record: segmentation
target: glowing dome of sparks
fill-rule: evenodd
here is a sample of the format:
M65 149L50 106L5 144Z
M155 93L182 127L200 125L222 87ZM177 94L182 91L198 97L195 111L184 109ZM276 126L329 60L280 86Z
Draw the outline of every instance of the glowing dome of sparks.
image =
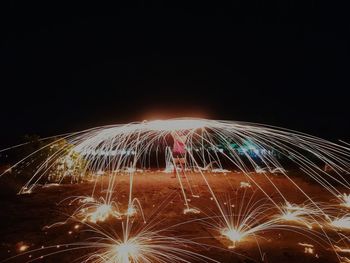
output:
M350 230L349 206L350 202L350 150L348 146L339 145L329 141L299 132L260 124L189 118L145 121L97 127L82 131L44 139L37 143L40 147L17 161L12 167L1 174L10 173L28 179L18 193L30 195L38 189L53 192L64 184L84 185L82 196L68 196L61 203L69 200L70 216L66 221L48 225L45 229L65 224L71 220L79 227L69 230L70 236L82 225L91 228L97 237L91 242L80 242L77 246L97 248L97 252L89 254L85 262L138 263L159 262L189 262L193 259L208 262L219 262L194 252L189 247L203 244L206 252L208 245L175 237L164 235L162 231L149 226L144 212L161 217L149 221L164 224L161 229L174 230L166 224L170 217L177 227L187 224L202 224L207 232L214 238L231 248L262 239L271 231L287 231L305 237L311 237L313 242L329 245L333 248L337 239L333 236L344 238L339 232ZM97 226L111 223L119 227L119 234L114 237ZM308 254L316 255L314 245L299 241ZM141 231L131 232L133 223L142 225ZM162 209L170 204L171 208L163 218ZM315 193L323 199L319 202L314 197ZM275 242L273 237L269 236L269 242ZM85 192L91 188L91 194ZM204 240L197 237L193 240Z
M211 124L210 123L210 122L206 120L200 119L195 119L185 118L183 119L159 120L148 121L144 122L145 128L152 130L161 131L172 131L189 130L193 130L203 128Z

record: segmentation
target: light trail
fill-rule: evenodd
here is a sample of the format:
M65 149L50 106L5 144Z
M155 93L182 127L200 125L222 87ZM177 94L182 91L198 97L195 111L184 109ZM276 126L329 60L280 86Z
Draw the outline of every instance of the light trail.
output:
M337 254L331 239L325 231L324 227L333 231L350 229L349 215L335 216L340 212L350 207L350 183L346 176L350 171L350 147L340 145L303 133L271 126L252 123L183 118L178 119L147 121L125 124L104 126L64 135L56 141L49 138L41 141L47 143L21 159L3 173L10 173L15 176L24 170L33 171L32 175L18 193L29 194L37 191L39 185L55 186L65 183L78 183L85 180L93 182L93 189L91 195L80 197L70 197L73 203L78 205L72 216L86 224L99 224L114 218L120 221L125 227L121 238L106 236L100 240L100 248L97 254L90 256L85 262L101 263L106 262L161 262L168 261L170 255L180 262L188 262L180 256L180 252L190 256L195 256L177 247L179 241L164 237L156 232L141 232L135 235L129 235L131 218L146 223L140 201L132 195L135 191L134 181L136 172L146 176L149 171L158 170L168 173L175 171L177 182L183 199L184 207L181 214L195 216L222 237L230 241L229 248L234 248L243 241L251 238L258 239L264 231L277 230L289 230L299 233L309 231L313 237L323 236ZM242 203L238 202L228 205L220 201L208 178L217 173L233 177L232 169L242 172L246 180L240 182L240 186L245 192ZM339 209L328 214L327 205L315 201L296 181L289 170L294 169L311 179L332 196L339 200ZM192 175L198 175L204 183L216 208L215 216L202 215L205 207L191 205L189 197L201 199L190 179ZM179 166L172 152L172 142L176 133L186 134L185 145L184 163ZM288 193L283 192L274 181L273 176L282 176L291 185L291 189L306 202L299 204L288 202ZM127 176L129 184L128 201L121 210L116 199L119 193L119 184L121 176ZM264 195L263 201L253 202L253 191L258 191ZM29 144L23 144L2 150L9 151L23 147ZM271 189L278 195L273 199L269 193ZM262 177L267 183L263 185L259 181ZM98 195L97 186L102 188ZM317 227L320 232L313 232ZM163 253L157 254L157 249Z

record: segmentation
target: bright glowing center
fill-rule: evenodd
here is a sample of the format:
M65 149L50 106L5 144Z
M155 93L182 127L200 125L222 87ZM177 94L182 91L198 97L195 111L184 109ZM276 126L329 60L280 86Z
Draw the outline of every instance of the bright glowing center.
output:
M287 221L302 221L302 220L301 216L307 214L307 212L305 209L305 208L292 204L291 204L288 202L286 202L286 204L283 209L283 211L281 215L281 218Z
M340 196L342 200L342 205L346 207L350 208L350 194L345 194L344 192L344 194Z
M235 248L237 242L241 241L245 234L236 229L231 228L229 229L225 229L220 233L234 243L232 244L234 245L228 247L231 248Z
M225 236L231 240L232 241L237 242L241 240L242 238L242 234L238 231L234 229L230 229L223 232L224 237Z
M21 252L27 251L26 250L30 247L28 245L21 245L18 250Z
M208 125L208 122L204 120L196 119L174 119L172 120L157 120L146 122L145 125L148 129L152 130L161 131L167 131L186 130L192 130L202 128Z
M129 206L126 212L125 213L126 216L134 216L137 212L135 207L133 206Z
M291 221L306 225L309 229L312 229L312 225L308 220L308 216L312 215L314 212L313 210L309 209L306 207L301 207L296 205L292 205L288 203L287 204L284 208L280 216L280 219L287 221Z
M127 263L133 262L130 260L137 258L139 251L137 244L126 242L127 243L122 243L116 246L115 248L116 256L116 261L114 262Z
M331 225L338 228L349 229L350 229L350 217L344 217L336 219L331 222Z
M94 212L89 215L89 221L93 222L94 223L101 221L105 221L112 212L112 208L111 205L106 204L102 204L104 205L99 206Z
M286 212L281 215L281 218L287 221L297 221L298 219L297 215L291 211L289 211L287 210Z

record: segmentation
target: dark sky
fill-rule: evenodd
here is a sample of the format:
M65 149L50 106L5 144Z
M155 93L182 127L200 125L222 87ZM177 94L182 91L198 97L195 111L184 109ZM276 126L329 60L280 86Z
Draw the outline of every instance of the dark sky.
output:
M28 1L25 5L13 2L4 10L7 15L2 17L1 44L0 53L1 79L1 145L17 143L22 134L35 133L45 136L106 124L121 123L155 117L201 116L210 118L257 122L281 126L336 140L340 138L347 140L350 136L349 114L350 110L348 90L350 86L349 73L349 29L348 8L331 1L235 1L217 8L212 0L209 5L183 6L171 7L156 1L150 3L142 2L129 6L85 5L36 4ZM93 10L114 14L110 16L88 16Z

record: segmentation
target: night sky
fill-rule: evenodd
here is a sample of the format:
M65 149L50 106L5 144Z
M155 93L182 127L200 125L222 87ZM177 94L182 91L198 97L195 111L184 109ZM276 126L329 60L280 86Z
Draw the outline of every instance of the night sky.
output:
M156 118L191 116L265 123L294 129L334 140L343 139L349 141L350 133L349 75L350 69L348 8L331 1L263 1L233 1L229 4L218 7L202 3L195 6L169 6L155 1L148 3L141 1L133 6L84 5L80 6L28 2L24 4L13 2L4 10L7 15L2 17L0 56L1 78L0 145L5 146L20 142L21 135L34 133L46 136L102 125ZM109 12L112 16L88 16L93 11Z

